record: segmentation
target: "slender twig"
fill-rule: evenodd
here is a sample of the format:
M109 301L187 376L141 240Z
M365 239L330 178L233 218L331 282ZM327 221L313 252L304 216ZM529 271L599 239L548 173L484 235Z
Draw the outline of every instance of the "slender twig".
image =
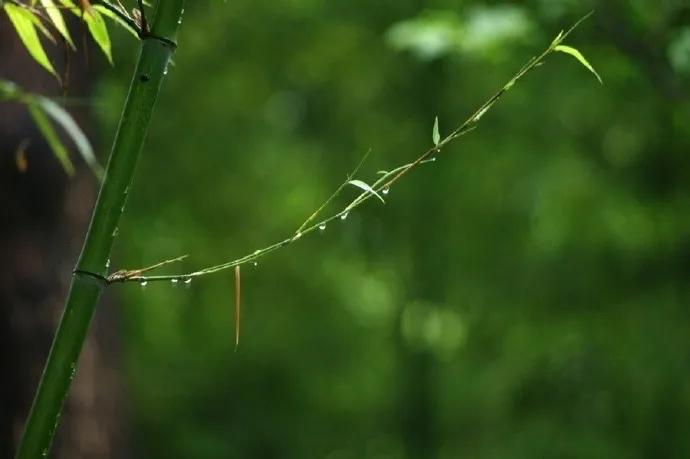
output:
M106 282L109 283L121 281L130 278L139 276L143 273L151 271L165 265L180 261L188 257L188 255L186 254L184 255L157 263L148 267L131 270L120 270L115 272L111 274L105 278Z
M320 212L329 205L332 200L340 194L340 193L347 185L356 175L363 165L367 158L371 152L370 148L361 159L357 165L353 170L347 177L345 181L323 202L321 206L308 217L296 231L296 233L301 233L304 228L319 215Z
M141 19L141 34L146 35L150 32L149 31L146 15L144 8L144 5L142 0L138 0L139 11Z
M554 52L556 47L583 21L592 15L591 11L565 31L561 31L547 48L540 54L531 58L514 74L512 78L482 104L462 123L449 134L436 144L425 151L412 162L399 166L389 171L380 171L384 174L370 186L372 190L386 194L391 186L411 170L422 164L433 162L445 147L455 140L475 129L483 116L512 88L515 83L535 68L543 64L545 58ZM236 259L188 273L181 274L148 276L138 274L108 279L108 282L137 282L174 281L184 280L191 282L192 278L200 277L252 262L290 244L295 242L305 235L318 229L322 229L329 223L337 219L345 219L351 211L377 194L366 191L360 194L343 209L328 217L316 223L311 224L316 218L332 201L336 197L359 170L369 153L368 151L348 178L335 191L298 229L294 234L287 238ZM125 272L132 273L137 270Z

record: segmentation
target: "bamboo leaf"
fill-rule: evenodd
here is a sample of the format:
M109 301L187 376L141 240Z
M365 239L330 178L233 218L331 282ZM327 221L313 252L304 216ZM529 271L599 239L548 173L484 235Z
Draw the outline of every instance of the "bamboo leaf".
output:
M112 20L122 27L136 38L139 38L138 32L129 24L114 12L111 10L100 4L97 4L92 6L93 9L97 11L104 16L105 16Z
M563 40L564 30L561 30L557 36L554 39L551 44L551 47L554 47L558 45Z
M33 102L29 102L27 105L29 112L40 131L56 157L62 165L66 173L71 177L74 173L74 167L70 159L67 151L58 136L48 118L46 115L37 104Z
M78 7L70 0L59 0L61 4L65 7L75 15L79 17L83 16L82 15L82 10Z
M58 7L53 0L40 0L45 9L48 16L58 31L64 38L68 43L72 49L75 49L75 46L72 40L64 20L61 12Z
M96 158L92 147L86 136L74 120L70 114L59 105L48 98L38 96L34 98L43 111L62 127L70 137L76 146L79 153L100 181L103 176L103 169Z
M562 52L570 55L577 59L580 63L592 73L593 73L599 82L603 85L602 79L593 67L580 52L576 49L572 47L564 45L558 45L554 47L555 52L556 51Z
M435 146L438 146L440 139L439 124L438 117L435 117L435 120L432 133L432 139Z
M4 3L4 8L18 35L34 60L42 66L57 78L57 74L47 56L36 31L34 20L37 20L31 11L10 3Z
M380 194L371 187L371 186L364 182L360 180L351 180L347 182L347 183L357 187L363 190L376 196L381 202L385 204L385 201Z
M57 43L55 38L48 28L46 27L38 16L27 10L30 14L26 17L31 20L31 21L39 32L50 41L54 44Z
M111 43L106 24L99 12L92 7L89 11L85 11L83 17L93 38L106 56L111 65L113 64L111 49Z

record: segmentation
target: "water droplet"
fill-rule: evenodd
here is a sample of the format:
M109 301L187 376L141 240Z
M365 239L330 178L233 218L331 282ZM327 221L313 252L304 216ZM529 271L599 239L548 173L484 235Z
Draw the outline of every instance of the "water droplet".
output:
M254 251L254 254L259 254L261 251L258 249Z
M292 239L292 240L296 240L300 238L301 238L302 234L302 233L298 231L294 236Z
M382 190L382 194L387 195L389 193L390 189L387 187L383 189Z
M320 231L324 231L326 228L326 223L321 223L318 227L318 228Z
M119 232L119 228L117 226L113 231L111 235L112 235L113 238L117 236Z
M186 289L190 287L192 282L192 278L189 278L184 281Z
M105 266L106 270L107 269L109 268L111 263L110 259L107 259Z
M49 452L47 448L46 448L42 450L42 455L43 457L47 457L48 453Z
M167 66L164 68L163 75L167 75L168 73L168 68Z
M349 214L349 212L345 212L341 214L340 217L341 220L346 220Z
M147 281L141 281L141 283L140 284L142 289L145 289L147 285Z
M432 162L434 162L438 159L435 157L431 157L430 160Z
M177 287L178 283L178 279L171 279L171 284L173 287Z
M258 266L258 262L254 261L253 264L254 267L257 267Z

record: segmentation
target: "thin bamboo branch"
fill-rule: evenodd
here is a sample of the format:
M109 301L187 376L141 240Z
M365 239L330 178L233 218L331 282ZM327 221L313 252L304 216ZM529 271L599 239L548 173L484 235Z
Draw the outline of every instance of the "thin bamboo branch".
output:
M590 12L579 20L565 32L561 31L547 48L538 55L531 58L495 93L482 104L463 122L435 145L427 149L413 161L386 172L370 186L374 191L387 194L393 184L419 165L434 161L444 148L454 141L477 128L482 117L523 77L537 67L543 64L546 57L555 52L555 48L578 26L593 13ZM136 275L125 277L112 275L105 278L106 283L127 282L187 281L245 264L255 262L259 259L277 250L293 243L310 233L337 219L345 219L351 211L357 208L376 194L366 191L360 194L344 208L332 215L314 224L310 224L339 194L360 168L369 153L367 153L347 179L334 192L298 229L294 234L282 240L235 259L188 273L161 275Z

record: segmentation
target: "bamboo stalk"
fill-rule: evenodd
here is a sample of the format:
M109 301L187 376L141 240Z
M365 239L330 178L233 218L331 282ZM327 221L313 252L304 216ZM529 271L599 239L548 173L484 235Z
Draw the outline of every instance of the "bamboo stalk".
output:
M140 55L114 141L105 176L92 216L91 222L72 281L63 313L36 394L16 456L17 459L39 458L47 456L71 382L74 377L78 360L99 296L106 283L87 273L95 273L105 276L111 249L133 177L135 166L147 132L150 119L170 59L176 47L176 37L184 6L184 0L167 0L157 2L155 16L150 31L143 31Z

